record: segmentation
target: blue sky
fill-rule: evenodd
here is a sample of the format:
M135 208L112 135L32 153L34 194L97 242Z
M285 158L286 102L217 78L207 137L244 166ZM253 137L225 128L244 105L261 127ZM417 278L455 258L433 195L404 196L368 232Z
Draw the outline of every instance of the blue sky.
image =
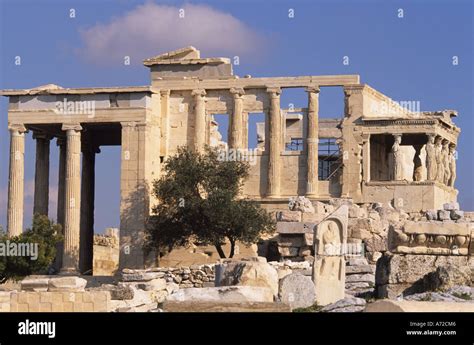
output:
M457 109L460 115L455 121L462 131L459 141L458 178L455 186L460 190L459 200L463 209L474 210L474 194L472 181L474 140L473 99L473 6L471 1L415 1L262 1L150 1L146 3L139 1L44 1L0 0L0 88L27 88L53 83L66 87L133 85L147 85L149 81L148 69L141 65L142 58L191 44L201 49L202 56L239 56L239 65L234 66L234 73L241 76L284 76L342 74L360 74L361 80L394 99L420 101L422 110ZM96 232L102 232L105 227L119 225L119 147L105 147L97 157L96 196ZM9 137L7 127L6 97L0 100L0 225L6 226ZM341 89L322 89L320 117L340 117L343 110L343 95ZM27 141L25 174L26 184L26 211L32 204L32 182L34 178L34 143L29 133ZM282 107L306 105L306 94L298 89L282 94ZM58 162L56 144L51 145L51 197L56 193ZM123 55L131 56L131 65L123 65ZM181 8L186 9L184 18L176 19ZM21 57L21 66L14 65L16 55ZM27 211L24 224L29 225L31 216ZM343 65L343 56L349 57L349 65ZM458 56L459 65L453 65L453 56ZM50 215L56 214L52 200ZM294 18L289 17L290 8L294 10ZM75 10L75 18L70 17L71 9ZM404 18L399 18L401 8Z

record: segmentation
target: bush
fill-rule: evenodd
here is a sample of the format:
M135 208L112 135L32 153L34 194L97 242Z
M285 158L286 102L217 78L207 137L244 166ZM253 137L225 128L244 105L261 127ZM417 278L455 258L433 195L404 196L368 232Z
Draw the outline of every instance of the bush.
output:
M52 263L56 255L56 244L62 240L61 231L61 226L48 219L48 216L38 215L34 215L32 227L20 235L9 238L4 232L0 232L0 283L3 283L9 279L18 280L28 275L35 274L45 274ZM7 255L7 247L28 249L30 256L18 256L14 254Z

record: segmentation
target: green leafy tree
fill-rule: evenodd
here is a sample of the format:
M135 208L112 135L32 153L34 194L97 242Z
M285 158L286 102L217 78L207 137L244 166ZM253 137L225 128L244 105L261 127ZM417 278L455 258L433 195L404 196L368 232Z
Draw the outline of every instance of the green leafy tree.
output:
M275 223L267 212L256 202L238 197L244 180L248 177L249 165L245 161L220 159L220 152L210 148L206 148L205 152L201 154L182 146L174 157L170 157L164 165L164 173L161 179L154 181L153 192L158 201L158 205L153 208L154 215L150 220L148 230L148 249L157 249L161 256L177 247L187 245L191 242L203 245L214 245L221 258L227 257L222 247L228 239L231 247L229 257L234 257L236 241L249 245L256 242L264 235L273 233Z
M34 215L33 220L32 227L28 229L20 235L8 238L5 233L0 233L0 244L6 245L13 244L17 246L21 244L28 244L37 245L36 260L29 256L12 256L0 255L0 283L3 283L9 279L17 280L28 275L35 274L46 274L56 255L56 244L62 240L61 231L61 226L48 219L48 217L43 215Z

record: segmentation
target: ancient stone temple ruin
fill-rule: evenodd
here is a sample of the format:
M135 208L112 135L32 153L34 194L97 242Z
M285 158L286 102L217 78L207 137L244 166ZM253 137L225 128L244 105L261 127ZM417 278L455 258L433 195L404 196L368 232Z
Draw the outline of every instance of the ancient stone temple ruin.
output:
M183 144L201 151L207 144L239 151L244 155L255 155L249 178L244 187L243 194L262 203L269 210L285 210L291 196L305 196L312 201L326 201L336 198L352 199L355 204L388 203L407 212L441 209L444 203L456 202L457 192L454 186L456 175L455 150L460 129L451 121L458 114L452 110L426 112L398 104L361 81L358 75L336 75L285 77L239 77L233 74L230 60L226 58L201 58L199 51L191 46L144 60L144 65L150 68L151 85L136 87L112 87L66 88L50 84L31 89L2 90L1 94L9 97L8 122L11 137L8 200L8 233L13 236L23 232L24 167L25 133L32 132L36 143L36 164L34 198L34 212L48 215L50 146L53 139L59 148L58 223L63 225L65 239L60 271L68 273L91 271L94 225L94 188L95 161L100 158L100 146L121 145L120 267L139 268L153 264L145 257L142 248L145 223L153 202L150 192L152 181L160 177L161 164ZM337 119L319 118L319 91L326 87L341 87L344 93L344 113ZM280 97L288 88L303 88L307 93L307 107L299 109L281 109ZM265 121L257 127L258 145L257 151L248 151L249 120L255 113L265 113ZM228 142L224 143L216 133L216 114L227 114L229 119Z

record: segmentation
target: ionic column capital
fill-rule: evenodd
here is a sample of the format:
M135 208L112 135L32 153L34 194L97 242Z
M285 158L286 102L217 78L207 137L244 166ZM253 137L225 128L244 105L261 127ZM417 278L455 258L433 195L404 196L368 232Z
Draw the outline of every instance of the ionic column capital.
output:
M232 88L229 90L231 94L233 94L234 99L239 98L241 98L245 93L245 92L243 88Z
M12 135L19 134L23 134L27 132L29 130L22 124L10 124L9 123L8 128Z
M320 92L320 90L319 85L310 85L305 88L305 91L309 93L314 93L319 94Z
M81 125L78 123L74 123L70 124L62 124L62 131L68 131L66 132L72 131L79 132L83 129Z
M168 89L160 89L159 92L162 97L165 96L169 96L171 91Z
M192 91L192 95L196 97L196 98L203 97L206 95L206 90L204 89L195 89L193 90Z
M265 91L271 95L271 97L279 97L281 93L281 88L279 87L267 87Z

